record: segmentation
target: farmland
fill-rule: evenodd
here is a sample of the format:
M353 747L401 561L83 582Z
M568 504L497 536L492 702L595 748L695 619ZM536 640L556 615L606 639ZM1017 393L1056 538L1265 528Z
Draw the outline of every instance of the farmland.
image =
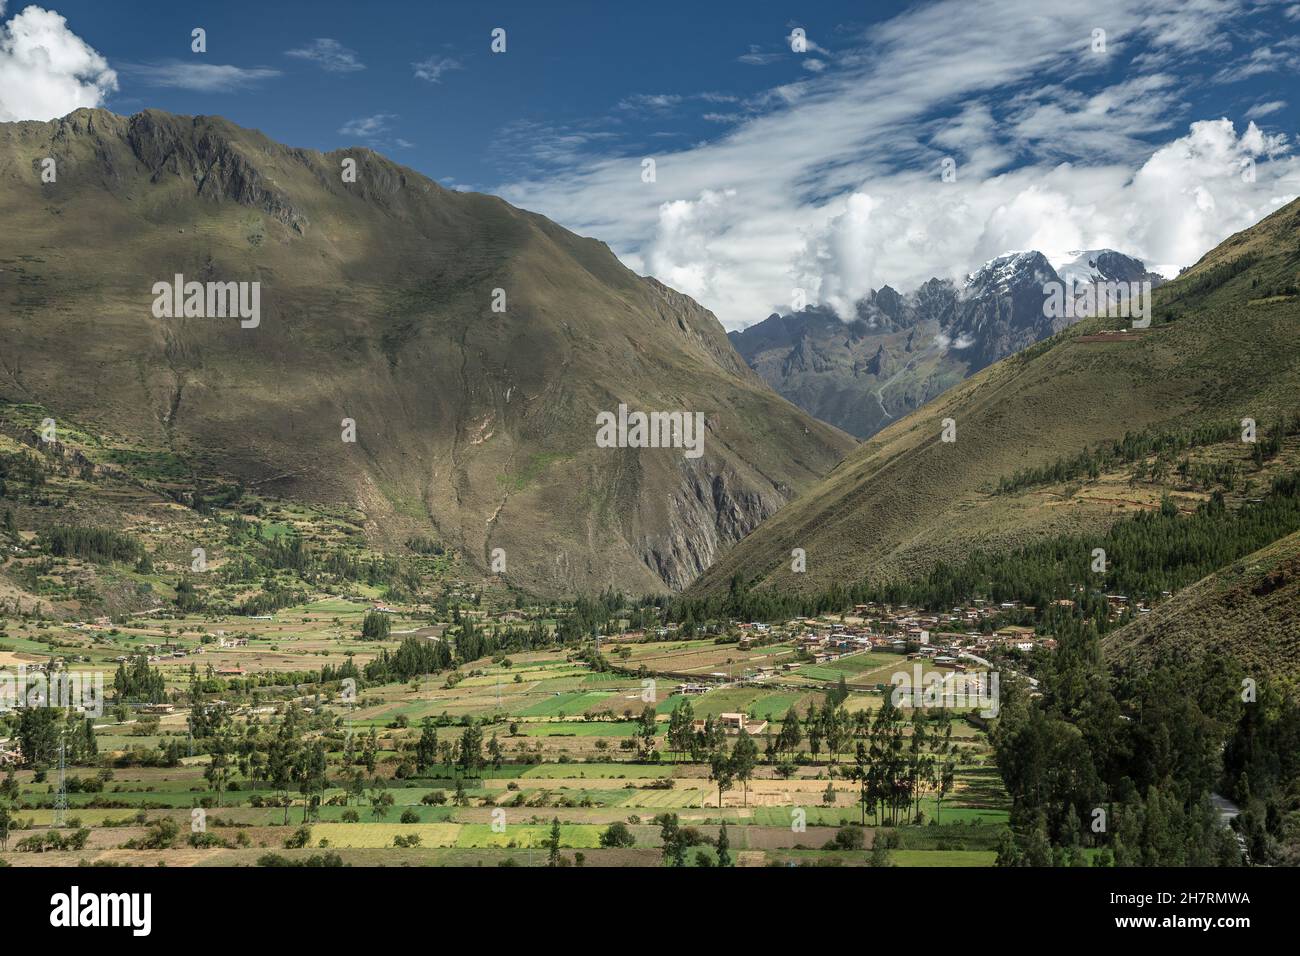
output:
M164 454L69 426L62 449L33 454L29 435L45 413L38 407L8 406L0 450L12 477L6 499L16 510L0 572L0 692L13 688L0 704L0 860L14 867L91 864L252 866L288 860L426 865L956 865L993 852L1006 829L1009 801L998 785L984 719L958 708L915 715L886 705L886 690L900 672L956 674L890 646L842 646L843 615L762 632L734 621L682 627L653 603L607 593L596 600L548 601L471 572L438 541L414 537L395 550L371 550L360 512L276 498L237 483L192 484Z
M57 812L59 772L54 762L10 770L8 847L0 856L11 867L92 864L232 866L333 854L344 864L501 865L569 865L661 866L670 855L663 842L683 833L686 866L715 864L725 822L724 860L736 865L982 865L990 863L1008 816L983 732L957 714L951 735L952 782L942 801L922 783L906 814L863 801L855 752L885 700L875 688L904 658L875 651L757 679L740 676L745 665L794 661L794 647L781 642L745 651L708 637L665 641L609 636L598 654L588 645L497 653L401 681L318 680L396 652L405 639L437 643L455 628L416 606L391 606L388 638L361 640L374 600L321 596L256 620L198 614L85 626L13 618L5 628L6 667L38 667L56 649L71 676L103 676L104 713L85 721L69 714L59 728L63 736L93 734L65 752L66 810ZM680 706L711 727L723 714L743 715L756 746L753 770L719 787L708 753L678 750L669 734L673 709ZM842 673L855 689L841 710L863 714L830 754L824 741L813 755L809 737L783 751L779 743L788 713L805 722L825 707ZM167 704L148 705L113 687L119 658L148 653ZM722 753L737 749L738 737L711 730ZM678 688L691 674L709 682L684 695ZM277 742L292 734L293 752L276 756ZM309 770L313 750L324 763Z

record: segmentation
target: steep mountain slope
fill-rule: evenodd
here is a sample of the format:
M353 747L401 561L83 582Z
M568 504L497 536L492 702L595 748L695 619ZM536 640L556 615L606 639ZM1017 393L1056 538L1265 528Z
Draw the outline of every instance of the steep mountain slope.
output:
M969 276L962 287L935 278L905 296L887 286L859 301L854 319L844 323L829 308L811 307L793 315L775 315L729 336L739 353L774 389L807 412L864 439L993 362L1053 334L1089 312L1072 310L1070 317L1054 319L1045 314L1045 284L1066 283L1079 303L1089 291L1096 293L1091 301L1106 304L1112 297L1103 292L1111 282L1163 281L1157 274L1147 272L1140 261L1109 249L1075 253L1059 273L1040 252L1023 252L997 257Z
M958 298L952 284L933 280L926 297L906 301L887 285L858 304L858 317L847 324L827 308L812 307L794 315L774 315L742 331L728 333L735 348L765 381L795 404L823 420L860 437L868 437L899 415L919 406L966 376L968 364L940 338L944 318L954 314Z
M615 585L635 591L682 587L738 539L836 463L853 442L775 396L736 354L715 317L685 296L630 272L602 245L490 196L453 192L364 148L326 154L289 148L218 118L79 110L60 120L0 125L0 401L35 404L92 434L174 456L196 485L221 475L284 496L360 507L373 540L396 546L412 535L432 535L485 569L503 548L508 580L531 589L573 591ZM702 412L706 420L702 458L688 458L680 448L599 448L596 415L623 402L633 410ZM229 318L157 317L154 287L177 276L204 283L260 282L260 323ZM343 441L344 419L355 420L355 442ZM355 181L344 181L347 161L355 161Z
M1201 425L1232 426L1247 416L1264 426L1295 410L1300 389L1300 347L1294 334L1300 312L1295 286L1300 263L1300 203L1292 203L1209 253L1192 270L1154 292L1155 319L1150 330L1099 335L1126 326L1123 319L1088 319L988 368L871 438L822 482L778 514L719 562L695 585L700 592L726 587L733 578L809 590L866 577L883 580L925 571L938 560L963 557L976 547L1008 547L1049 533L1099 527L1136 508L1154 507L1174 476L1137 486L1085 474L1077 481L1016 482L1013 488L998 494L999 483L1025 469L1047 466L1131 433L1172 431ZM806 549L807 573L792 573L790 551ZM954 442L941 441L945 419L955 426ZM1235 495L1250 494L1249 487L1239 481ZM1294 441L1289 439L1284 452L1294 456Z
M1293 677L1300 675L1300 532L1286 537L1183 590L1138 619L1103 638L1103 649L1110 658L1137 665L1172 647L1194 656L1210 650L1224 650L1256 676L1272 673Z

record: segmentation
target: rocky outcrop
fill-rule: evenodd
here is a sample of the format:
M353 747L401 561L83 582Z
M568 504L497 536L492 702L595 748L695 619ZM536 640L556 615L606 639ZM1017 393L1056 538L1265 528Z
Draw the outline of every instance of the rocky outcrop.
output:
M256 167L220 128L209 124L204 117L184 118L148 110L130 117L125 138L136 156L150 172L152 182L156 183L168 175L188 178L193 181L197 195L215 202L229 200L262 210L301 234L309 223L306 216L291 203L284 194L268 185Z
M688 468L683 487L672 496L669 509L670 521L666 532L646 536L640 543L642 560L673 589L685 588L722 554L788 501L789 493L773 488L762 491L747 486L727 469L715 472L708 468Z

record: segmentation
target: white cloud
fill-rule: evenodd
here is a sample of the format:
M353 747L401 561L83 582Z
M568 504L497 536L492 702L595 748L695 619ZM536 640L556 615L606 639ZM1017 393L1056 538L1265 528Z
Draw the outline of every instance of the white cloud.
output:
M872 27L819 72L769 90L744 104L751 114L703 144L658 152L656 183L640 182L640 154L610 155L607 143L577 144L567 162L497 187L509 200L609 243L625 262L699 296L732 329L788 307L795 284L841 307L885 282L903 290L934 275L958 277L1006 250L1037 247L1050 257L1079 248L1113 247L1140 257L1169 274L1300 192L1300 173L1281 139L1269 139L1252 125L1239 134L1228 120L1192 121L1189 87L1206 72L1204 55L1243 33L1251 8L1242 0L1148 0L1139 8L1125 0L1034 0L1030 17L1022 0L939 0ZM1109 54L1101 60L1089 50L1093 27L1106 24ZM939 161L947 155L957 160L957 181L941 182ZM1095 78L1127 66L1126 76L1098 90ZM1239 163L1256 159L1256 182L1243 182Z
M78 108L100 106L107 95L117 89L117 77L104 58L69 29L65 19L57 13L33 5L27 7L6 23L0 24L0 121L33 120L45 121L62 116ZM5 3L0 0L0 16L4 15Z
M957 279L979 264L1010 251L1036 249L1058 264L1078 249L1110 247L1135 254L1155 270L1171 277L1228 235L1250 225L1300 192L1300 166L1288 156L1285 136L1270 137L1251 124L1239 136L1229 120L1194 122L1187 134L1154 151L1136 171L1122 164L1081 168L1066 163L1053 168L1028 167L987 179L962 180L940 185L913 177L895 177L874 183L870 193L856 192L837 204L824 226L811 232L796 270L801 282L844 317L851 316L854 301L887 282L906 291L933 275ZM1257 168L1255 182L1243 175L1248 162L1274 160Z
M381 113L363 117L348 121L338 131L340 135L353 136L366 141L375 141L390 131L390 122L398 118L396 114Z
M329 38L317 38L305 47L286 51L286 55L314 62L328 72L353 72L365 69L365 64L360 62L355 52L343 46L339 41Z
M463 69L463 65L458 59L448 56L443 56L435 54L418 63L411 64L415 71L414 76L431 83L439 83L444 74L451 71Z
M682 102L683 97L675 94L633 94L619 101L618 108L622 110L635 111L667 112Z
M1255 76L1284 71L1293 73L1300 68L1300 56L1292 49L1287 49L1285 44L1278 44L1283 49L1276 49L1267 46L1254 49L1245 60L1237 62L1220 70L1215 76L1215 82L1222 83L1236 82Z
M186 60L170 60L151 64L122 64L123 72L149 85L176 88L205 93L227 93L252 88L263 81L280 76L282 71L269 68L247 68L223 64L211 64Z
M1247 110L1245 115L1247 119L1256 119L1264 117L1280 111L1284 109L1288 106L1288 102L1281 100L1274 100L1256 104Z
M617 105L618 110L637 114L646 118L662 118L674 113L678 107L691 102L701 102L711 104L733 104L739 102L739 97L715 92L704 92L689 94L653 94L637 93L624 97Z
M777 62L785 58L786 54L781 52L764 51L760 45L750 45L747 53L743 54L737 58L739 62L749 65L762 66Z
M716 260L710 249L712 243L725 241L725 237L719 234L726 224L727 205L736 197L733 190L720 192L706 191L695 200L678 200L660 205L656 238L647 264L652 272L668 285L693 297L710 298L715 292Z

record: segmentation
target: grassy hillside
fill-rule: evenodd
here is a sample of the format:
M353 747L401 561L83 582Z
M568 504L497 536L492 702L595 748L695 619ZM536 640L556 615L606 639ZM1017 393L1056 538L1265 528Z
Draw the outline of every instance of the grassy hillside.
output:
M626 270L606 247L490 196L453 192L364 148L326 154L289 148L218 118L79 110L58 121L0 126L0 401L31 408L136 462L165 463L174 478L195 486L235 481L283 499L357 510L372 545L391 549L414 535L431 536L484 569L496 547L505 550L508 580L541 591L592 591L608 584L642 592L684 586L733 542L835 464L853 442L777 397L739 360L715 318L686 297ZM634 409L703 411L707 429L703 457L692 461L676 449L600 449L595 446L596 414L622 402ZM242 329L236 319L154 317L152 286L177 274L189 281L261 282L261 325ZM42 182L42 159L56 159L57 181ZM356 422L356 443L341 440L344 418ZM356 182L343 182L343 161L356 160ZM505 290L506 312L491 309L496 289Z
M1261 462L1258 447L1239 440L1241 418L1256 419L1262 444L1268 429L1291 419L1300 391L1300 348L1294 334L1300 314L1295 285L1300 267L1300 203L1292 203L1217 248L1183 276L1155 291L1153 327L1123 336L1098 335L1127 325L1123 319L1090 319L986 369L870 439L823 480L725 556L698 581L693 594L725 589L733 578L810 592L848 581L900 579L924 572L940 561L959 562L974 549L1007 550L1053 535L1096 531L1137 510L1156 508L1168 492L1185 512L1218 490L1231 508L1260 493L1275 472L1300 463L1300 441L1295 433L1282 437ZM807 573L792 573L790 553L796 547L807 551ZM1125 455L1123 439L1139 435L1150 453ZM956 424L956 441L941 441L945 418Z
M1196 656L1211 650L1223 651L1241 664L1248 674L1278 673L1292 678L1300 674L1300 532L1288 536L1199 581L1136 620L1103 638L1103 647L1107 655L1129 665L1146 663L1172 647Z

